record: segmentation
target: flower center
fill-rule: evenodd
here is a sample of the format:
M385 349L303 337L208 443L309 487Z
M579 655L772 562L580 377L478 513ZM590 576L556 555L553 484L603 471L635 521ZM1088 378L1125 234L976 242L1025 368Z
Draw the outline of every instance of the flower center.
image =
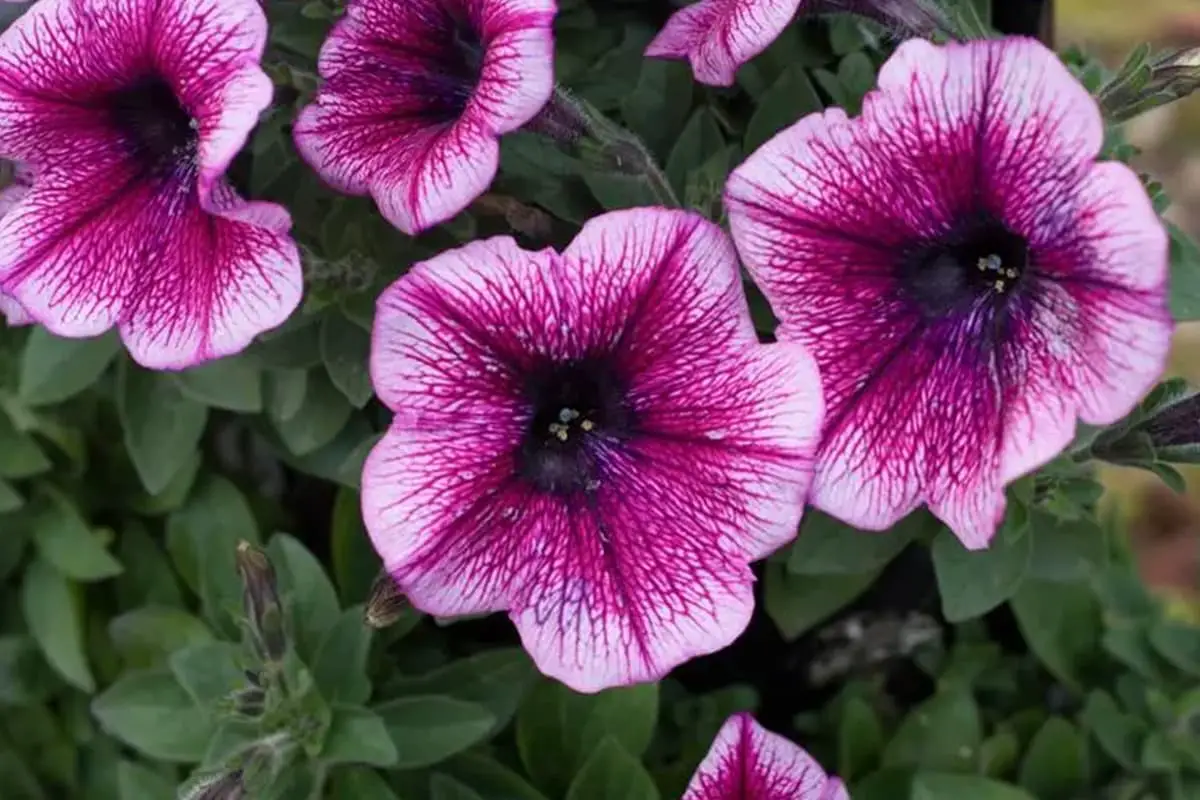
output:
M481 80L485 48L481 36L465 12L446 2L441 10L445 17L422 29L419 40L399 46L389 43L394 50L393 75L403 94L416 100L418 104L408 112L434 123L452 122L461 116Z
M930 315L941 315L959 308L969 308L981 299L1004 300L1018 288L1028 267L1029 251L1025 239L1011 231L1001 222L988 215L982 215L964 222L939 239L918 242L906 250L900 260L899 271L903 289Z
M519 460L521 474L541 490L563 494L597 489L601 481L596 447L602 442L623 438L631 431L632 415L625 402L624 386L614 372L603 362L592 359L552 365L536 371L527 384L526 393L533 412L520 449Z
M198 125L180 102L171 87L161 78L150 77L112 94L108 102L108 109L113 126L119 133L123 145L144 167L147 172L160 177L168 177L195 169L199 140Z

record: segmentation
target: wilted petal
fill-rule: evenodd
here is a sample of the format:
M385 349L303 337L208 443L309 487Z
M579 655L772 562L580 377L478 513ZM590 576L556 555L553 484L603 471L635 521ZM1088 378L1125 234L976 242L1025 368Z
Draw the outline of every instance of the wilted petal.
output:
M406 233L416 233L456 215L489 186L498 165L498 137L525 124L548 102L553 86L553 0L352 0L322 49L319 66L324 82L314 103L302 111L294 131L300 153L330 184L347 193L372 195L386 218Z
M0 221L0 282L35 319L60 336L93 336L116 324L134 358L148 367L179 368L242 350L257 333L280 324L300 302L301 282L298 252L285 233L291 222L285 210L272 204L244 202L224 181L222 173L271 99L270 83L258 65L266 37L265 16L256 0L74 0L47 0L34 6L0 37L0 154L26 162L37 174L36 185Z
M1171 326L1165 303L1166 234L1136 176L1122 164L1094 164L1103 134L1095 103L1051 52L1032 40L1010 39L941 47L918 41L903 44L880 72L879 90L867 96L861 118L849 121L838 109L808 117L772 139L734 171L727 188L731 227L740 253L782 321L779 337L805 343L820 363L829 411L813 494L814 504L862 529L886 529L924 502L971 547L985 547L1004 512L1004 484L1052 459L1073 437L1076 417L1104 425L1126 414L1163 369Z
M540 669L581 691L658 678L680 662L729 644L747 624L753 603L750 562L791 539L804 502L811 453L822 414L818 376L807 354L796 345L760 346L755 340L731 247L715 227L691 213L638 209L592 219L564 253L522 251L507 237L476 242L419 265L382 295L377 313L371 370L379 398L395 412L392 428L369 457L363 476L363 510L369 533L401 590L421 610L441 616L507 609Z
M827 776L821 766L799 746L782 736L765 730L747 712L732 715L722 726L710 750L692 778L682 800L850 800L841 780Z
M687 59L691 64L696 80L711 85L729 86L733 84L737 69L769 46L790 23L803 0L700 0L677 11L646 49L645 54L651 57Z

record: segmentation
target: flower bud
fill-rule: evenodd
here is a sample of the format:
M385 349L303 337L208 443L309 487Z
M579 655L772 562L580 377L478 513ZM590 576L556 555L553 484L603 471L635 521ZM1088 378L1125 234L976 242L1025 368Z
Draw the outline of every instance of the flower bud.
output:
M283 613L278 594L277 581L272 565L264 552L244 540L237 546L236 565L243 584L243 604L246 616L260 648L262 657L270 661L278 661L282 659L286 650L286 636L283 624Z
M246 790L243 781L243 773L240 769L227 773L220 773L198 779L181 795L181 800L243 800L246 796Z
M383 571L375 578L364 613L365 623L372 628L381 629L392 626L411 606L387 571Z

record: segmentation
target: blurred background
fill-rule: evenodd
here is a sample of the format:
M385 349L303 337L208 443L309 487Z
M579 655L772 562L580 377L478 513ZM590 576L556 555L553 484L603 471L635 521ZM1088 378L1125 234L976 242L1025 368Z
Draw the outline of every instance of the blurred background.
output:
M1200 499L1200 468L1182 469L1190 487L1187 496L1178 495L1147 472L1113 467L1105 469L1105 482L1127 523L1144 577L1177 599L1181 612L1200 617ZM1055 0L1054 37L1059 48L1077 43L1115 68L1134 45L1146 40L1157 46L1200 46L1200 0ZM1194 237L1200 236L1200 93L1187 99L1137 118L1126 126L1129 141L1143 150L1139 166L1162 182L1174 204L1168 216ZM1200 323L1190 323L1177 331L1171 366L1172 372L1200 385Z

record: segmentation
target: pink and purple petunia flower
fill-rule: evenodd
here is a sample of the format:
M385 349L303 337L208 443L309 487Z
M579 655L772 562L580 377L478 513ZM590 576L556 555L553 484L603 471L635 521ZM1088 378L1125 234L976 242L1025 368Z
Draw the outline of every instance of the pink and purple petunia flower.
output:
M500 136L527 124L547 104L553 89L553 0L349 0L345 17L335 26L320 53L319 70L324 81L315 101L302 112L293 131L301 155L331 185L348 194L369 194L390 223L412 235L454 217L488 188L498 168Z
M258 64L266 41L266 19L257 0L40 0L0 35L0 155L31 167L36 181L0 220L0 285L37 321L62 337L89 337L116 326L133 358L147 367L180 368L240 351L259 333L283 322L300 301L302 279L297 249L287 234L291 219L280 206L242 201L223 175L273 94L270 81Z
M1005 511L1005 485L1054 458L1073 438L1076 418L1097 426L1112 423L1128 412L1163 371L1172 325L1166 302L1167 236L1136 173L1120 163L1097 163L1105 129L1095 102L1052 52L1031 39L1011 38L940 47L915 39L902 45L884 67L856 120L835 109L807 117L766 143L732 174L725 190L732 232L740 253L781 320L780 340L805 343L819 361L828 409L812 496L812 504L862 529L886 529L924 502L970 548L986 547Z
M780 735L764 730L749 713L740 713L732 716L724 723L707 755L692 778L682 800L850 800L844 785L839 779L827 775L820 765L799 746Z
M423 612L449 616L507 610L540 670L582 692L657 679L682 661L726 647L744 630L753 608L751 563L793 538L805 499L823 409L818 374L801 345L759 345L751 321L732 244L716 226L693 213L647 208L609 213L590 220L564 252L522 250L508 236L477 241L421 263L385 291L378 302L370 367L378 398L396 414L389 430L367 459L362 479L362 507L369 535L400 590Z

